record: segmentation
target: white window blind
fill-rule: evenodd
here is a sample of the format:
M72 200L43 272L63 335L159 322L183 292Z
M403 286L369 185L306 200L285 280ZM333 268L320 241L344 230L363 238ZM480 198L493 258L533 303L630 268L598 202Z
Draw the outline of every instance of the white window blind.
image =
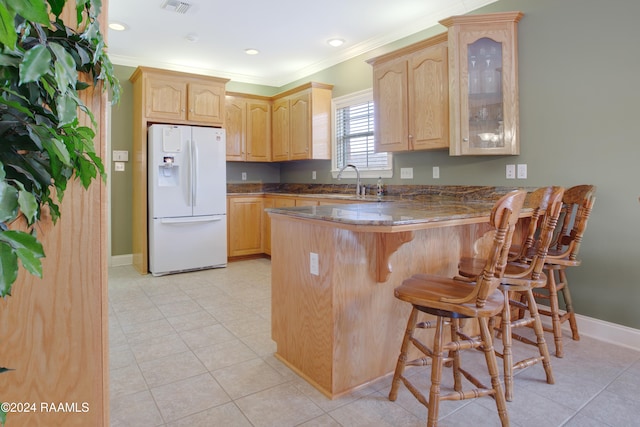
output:
M335 162L334 169L339 170L347 164L353 164L361 171L375 172L372 176L377 174L381 176L380 171L386 171L385 176L389 176L391 169L391 161L390 154L383 152L378 154L374 150L374 106L370 90L362 93L341 98L334 100L335 118Z

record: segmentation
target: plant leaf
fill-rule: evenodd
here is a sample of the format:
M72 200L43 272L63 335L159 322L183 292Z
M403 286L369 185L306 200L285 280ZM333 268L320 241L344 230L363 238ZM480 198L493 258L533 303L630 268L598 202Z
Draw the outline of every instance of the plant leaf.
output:
M0 242L0 297L4 297L11 294L11 287L17 278L18 268L17 256L12 247L8 244ZM1 235L7 232L0 232Z
M26 218L29 225L33 224L38 218L39 214L39 205L34 195L30 192L24 189L18 191L18 204L22 213Z
M12 67L17 68L21 62L22 58L14 55L4 54L5 53L0 53L0 66Z
M15 12L27 20L36 22L45 25L49 25L49 16L47 10L47 3L41 0L20 0L11 2L11 6Z
M9 245L16 250L21 249L31 251L35 257L41 258L44 257L44 251L40 242L31 234L26 232L14 230L8 230L0 232L0 241Z
M44 257L44 253L41 254L28 248L20 248L16 250L16 254L22 263L23 267L31 274L37 277L42 278L42 264L40 258Z
M0 222L7 222L16 218L18 211L18 191L12 186L8 184L4 180L0 182Z
M78 158L78 166L76 174L79 177L82 184L85 189L88 188L92 180L97 176L96 169L94 164L83 158Z
M37 45L26 52L24 59L19 68L20 72L20 84L37 81L44 75L50 72L50 63L52 58L48 49L43 45Z
M71 162L68 150L64 143L58 139L53 138L48 141L51 144L46 144L51 157L51 151L53 151L58 158L67 166L71 166Z
M49 46L54 53L56 60L54 68L55 70L55 77L62 95L66 94L69 89L75 89L75 83L78 79L78 74L75 61L70 53L60 44L51 42Z
M51 8L51 12L56 18L60 16L64 7L66 0L47 0Z
M14 18L13 14L9 12L3 3L0 3L0 43L6 46L11 49L14 49L16 44L17 38L17 34L14 25Z
M59 125L64 125L72 122L75 120L77 113L77 108L78 106L74 98L70 96L59 96L56 100L56 106Z

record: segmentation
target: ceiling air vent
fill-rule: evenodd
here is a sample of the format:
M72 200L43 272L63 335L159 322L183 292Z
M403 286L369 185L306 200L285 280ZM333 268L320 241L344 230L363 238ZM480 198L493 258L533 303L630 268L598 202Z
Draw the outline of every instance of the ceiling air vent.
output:
M184 1L176 0L165 0L160 8L170 11L182 14L185 14L192 5Z

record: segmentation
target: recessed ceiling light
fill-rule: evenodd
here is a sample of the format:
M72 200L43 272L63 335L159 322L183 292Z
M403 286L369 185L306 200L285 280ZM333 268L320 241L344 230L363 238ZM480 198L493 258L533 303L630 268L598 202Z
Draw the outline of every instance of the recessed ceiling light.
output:
M195 33L188 33L185 38L190 42L193 43L195 43L199 41L199 35Z
M345 42L345 40L343 39L337 38L333 38L328 40L327 39L327 43L332 46L334 47L338 47L343 45Z
M128 27L126 24L119 22L113 21L107 26L111 29L115 31L124 31L128 29Z
M255 55L259 54L259 50L258 50L254 48L247 48L246 50L245 48L245 53L249 55Z

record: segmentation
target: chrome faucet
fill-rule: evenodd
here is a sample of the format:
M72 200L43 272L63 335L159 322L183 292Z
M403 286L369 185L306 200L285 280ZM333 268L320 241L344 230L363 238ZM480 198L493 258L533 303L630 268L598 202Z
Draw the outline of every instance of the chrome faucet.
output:
M341 178L342 173L346 168L350 167L353 168L356 172L357 177L356 188L356 196L358 197L361 195L360 190L361 184L360 177L360 173L358 169L355 165L351 164L346 164L339 172L337 178L339 181Z

